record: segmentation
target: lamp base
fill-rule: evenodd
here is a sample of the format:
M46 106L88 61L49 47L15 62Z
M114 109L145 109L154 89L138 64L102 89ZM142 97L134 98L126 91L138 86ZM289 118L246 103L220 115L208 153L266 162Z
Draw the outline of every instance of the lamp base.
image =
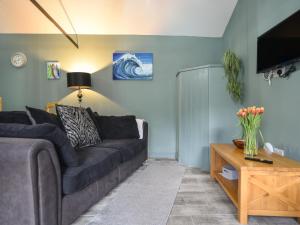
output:
M77 94L79 105L82 101L82 97L83 97L82 91L79 87L78 92L78 94Z

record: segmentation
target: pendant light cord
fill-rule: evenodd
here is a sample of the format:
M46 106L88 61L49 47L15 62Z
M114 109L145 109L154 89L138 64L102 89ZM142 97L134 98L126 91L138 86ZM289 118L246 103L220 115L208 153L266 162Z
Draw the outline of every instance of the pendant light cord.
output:
M77 44L79 47L78 35L72 22L69 16L69 15L66 10L62 1L63 0L57 0L59 1L62 8L71 26L74 32L76 39Z

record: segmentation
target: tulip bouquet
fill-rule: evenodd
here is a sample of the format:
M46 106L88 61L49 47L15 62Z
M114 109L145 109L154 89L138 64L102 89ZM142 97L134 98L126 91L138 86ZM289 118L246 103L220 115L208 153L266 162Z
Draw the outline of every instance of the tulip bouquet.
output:
M257 130L259 129L262 117L262 115L264 112L264 107L259 107L254 106L245 108L240 109L237 113L238 118L239 116L240 123L243 129L243 138L245 139L245 143L244 152L247 156L251 156L252 157L258 154L258 150L256 138L257 134Z

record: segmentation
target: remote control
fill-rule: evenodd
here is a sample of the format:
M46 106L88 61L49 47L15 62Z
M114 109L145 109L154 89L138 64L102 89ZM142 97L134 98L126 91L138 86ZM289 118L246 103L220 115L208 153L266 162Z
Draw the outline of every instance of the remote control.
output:
M269 164L273 164L273 162L274 161L265 159L257 158L245 157L246 160L248 160L260 162Z

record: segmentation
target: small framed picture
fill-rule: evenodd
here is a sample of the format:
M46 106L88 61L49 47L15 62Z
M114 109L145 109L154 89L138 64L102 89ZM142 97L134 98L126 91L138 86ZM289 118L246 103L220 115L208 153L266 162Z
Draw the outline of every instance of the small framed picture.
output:
M57 61L49 61L45 64L47 64L47 79L50 80L57 80L61 78L61 74L60 63Z

